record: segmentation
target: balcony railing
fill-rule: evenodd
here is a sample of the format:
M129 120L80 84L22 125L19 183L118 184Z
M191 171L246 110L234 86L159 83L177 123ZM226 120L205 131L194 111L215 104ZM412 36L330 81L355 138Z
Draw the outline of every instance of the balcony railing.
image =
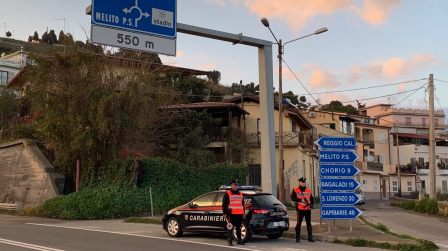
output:
M427 123L410 122L412 123L400 122L396 122L395 125L399 127L403 127L418 128L429 128L429 121L425 122ZM434 127L439 128L445 129L448 128L448 125L443 123L443 119L439 119L439 124L434 125L436 126Z
M383 172L384 170L384 164L382 163L372 162L360 161L356 161L355 163L356 167L357 167L362 170L366 171Z
M293 132L285 132L283 135L283 145L286 147L300 147L298 146L305 148L312 149L313 145L313 138L311 133ZM253 146L260 146L261 144L261 133L248 133L247 135L246 133L247 144ZM277 147L279 143L279 133L275 133L275 143Z

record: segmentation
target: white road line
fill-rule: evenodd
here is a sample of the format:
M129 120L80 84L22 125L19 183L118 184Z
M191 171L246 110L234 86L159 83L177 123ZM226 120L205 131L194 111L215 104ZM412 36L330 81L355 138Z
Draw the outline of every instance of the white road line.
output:
M48 247L31 244L27 243L14 241L13 240L1 239L0 237L0 243L6 244L9 245L21 247L33 250L42 251L64 251L60 249L56 249Z
M31 225L49 227L60 228L71 229L88 231L95 232L114 234L129 236L146 238L163 240L179 242L195 244L210 246L217 247L240 250L251 251L261 251L259 250L247 248L233 247L223 245L207 243L192 241L183 240L171 238L158 237L152 236L143 235L126 233L110 231L84 228L73 227L56 225L45 224L31 223L26 223L27 225Z
M437 246L440 246L444 248L448 248L448 246L447 245L439 244L436 243Z

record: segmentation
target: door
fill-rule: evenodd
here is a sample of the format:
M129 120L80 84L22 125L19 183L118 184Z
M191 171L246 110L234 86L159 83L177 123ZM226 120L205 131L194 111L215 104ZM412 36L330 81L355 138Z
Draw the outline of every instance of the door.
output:
M209 193L201 196L195 199L188 204L186 210L182 213L183 225L185 229L196 230L200 230L207 229L212 226L213 218L209 216L211 216L211 210L213 212L215 200L218 193Z
M386 184L386 180L383 179L382 182L381 186L382 194L382 199L387 199Z

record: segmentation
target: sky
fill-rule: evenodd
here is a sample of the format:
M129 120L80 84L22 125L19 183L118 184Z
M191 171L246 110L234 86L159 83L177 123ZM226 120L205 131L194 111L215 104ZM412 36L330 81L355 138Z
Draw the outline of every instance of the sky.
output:
M267 17L276 36L286 41L312 33L318 28L327 27L328 32L288 44L285 49L285 60L307 89L312 93L328 92L324 94L313 94L314 98L323 103L333 100L350 101L355 106L356 100L365 99L417 89L426 83L426 80L400 84L394 84L404 82L428 78L430 73L434 74L435 79L448 81L448 33L446 27L448 23L448 0L298 0L178 0L178 22L273 41L270 31L259 22L262 17ZM36 30L41 34L47 29L63 30L63 21L57 19L66 18L66 32L70 32L79 40L86 40L90 35L90 17L85 15L85 7L92 2L88 0L0 0L0 32L4 35L4 24L15 38L25 40ZM230 85L241 80L245 83L258 82L257 49L250 47L196 37L178 33L176 57L161 56L164 63L172 65L203 70L219 70L222 74L222 84ZM426 108L428 99L424 89L421 89L397 105L400 107ZM307 93L288 69L283 69L284 91L291 90L299 95ZM448 108L448 83L436 81L436 108ZM408 92L396 96L362 101L368 105L383 103L396 104L413 92ZM278 86L278 64L274 61L274 86ZM369 87L383 85L385 87L343 92L336 91ZM315 103L308 94L308 100Z

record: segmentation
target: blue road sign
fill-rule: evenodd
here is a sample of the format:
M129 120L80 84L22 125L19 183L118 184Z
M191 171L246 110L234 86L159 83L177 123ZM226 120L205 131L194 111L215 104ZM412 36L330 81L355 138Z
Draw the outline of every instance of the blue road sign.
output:
M319 162L322 163L330 164L331 163L335 164L340 163L351 163L357 160L358 157L354 152L350 151L319 151Z
M314 143L317 145L322 149L331 149L350 150L355 150L356 148L356 140L352 137L323 137L318 140Z
M357 194L352 192L344 193L330 193L324 192L320 194L321 205L354 205L360 201L361 197Z
M177 15L176 11L177 7L177 0L165 0L161 1L145 0L92 0L92 24L94 24L121 29L150 34L163 37L174 38L176 37L176 33Z
M356 175L361 171L353 165L352 164L332 165L326 164L323 164L319 165L319 173L320 177L351 177Z
M359 182L352 178L345 178L341 179L335 178L322 178L320 179L321 191L325 192L328 191L353 191L360 187L361 184Z
M326 220L335 219L355 219L362 214L362 211L353 206L344 206L340 207L336 206L322 206L321 209L321 219L328 219Z

